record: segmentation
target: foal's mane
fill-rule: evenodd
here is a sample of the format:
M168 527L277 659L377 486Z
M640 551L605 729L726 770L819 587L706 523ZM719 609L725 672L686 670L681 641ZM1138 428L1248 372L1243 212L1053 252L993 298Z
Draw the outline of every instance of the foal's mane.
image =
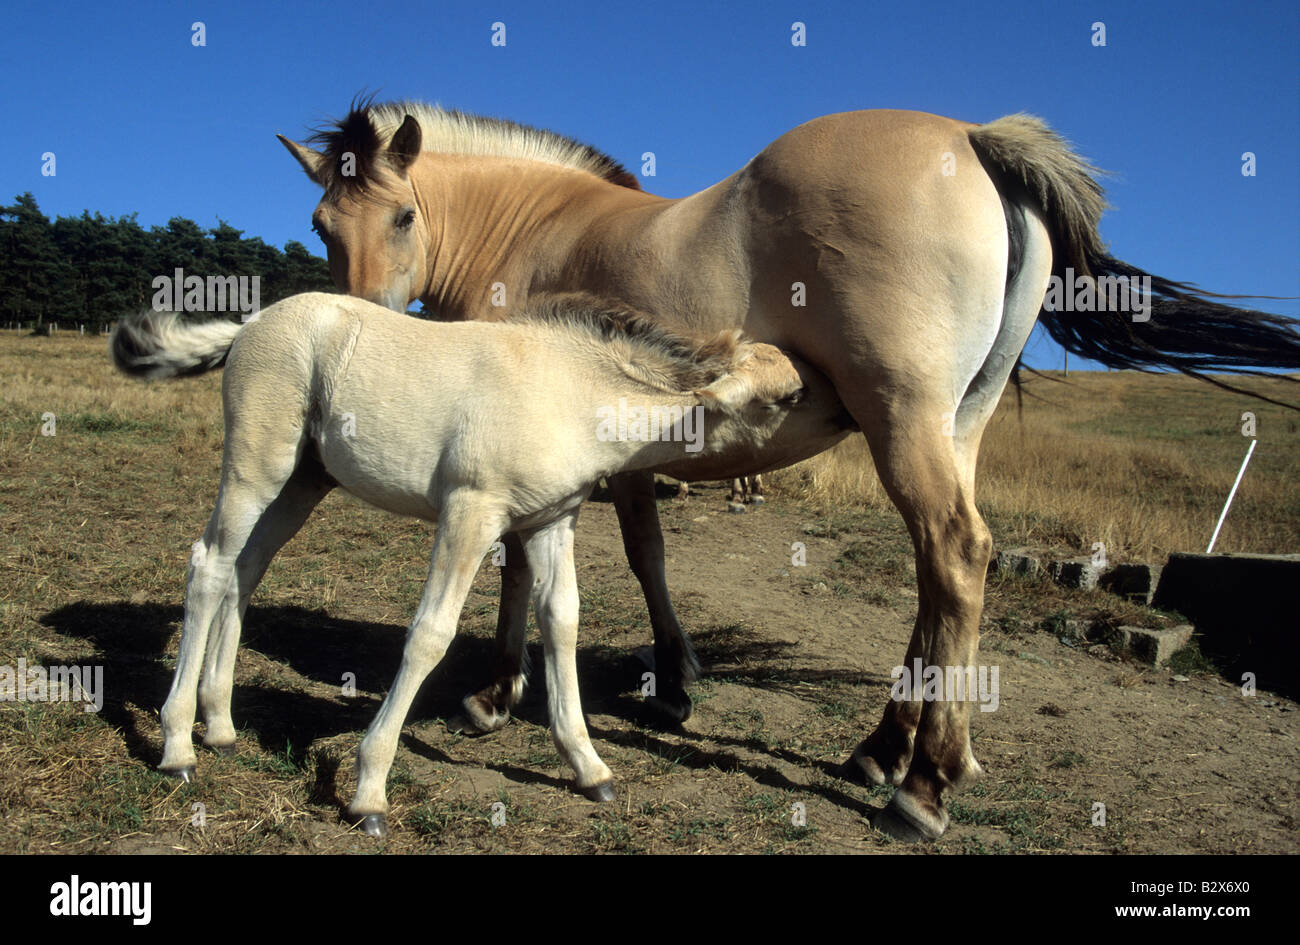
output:
M346 117L318 129L308 140L321 149L327 159L322 166L327 192L364 190L374 178L379 160L408 114L420 124L422 151L520 158L585 171L625 188L640 189L636 178L610 156L562 134L503 119L480 116L419 102L402 101L374 104L368 99L354 100ZM356 174L343 175L338 172L343 154L353 154Z
M604 359L623 374L658 391L683 393L700 389L739 367L749 357L749 344L741 340L740 329L721 332L709 338L692 337L679 334L652 320L646 315L619 303L580 292L539 295L529 299L522 310L506 320L521 324L546 324L585 345L597 360Z

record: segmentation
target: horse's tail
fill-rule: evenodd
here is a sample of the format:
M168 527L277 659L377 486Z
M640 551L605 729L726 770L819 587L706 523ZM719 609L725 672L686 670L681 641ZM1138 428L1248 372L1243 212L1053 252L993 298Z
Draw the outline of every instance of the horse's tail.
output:
M1144 370L1175 369L1238 392L1260 396L1205 376L1206 370L1262 375L1264 369L1300 370L1300 319L1227 305L1211 299L1261 298L1257 296L1224 295L1203 291L1194 285L1158 277L1109 256L1098 235L1098 223L1106 204L1096 168L1072 151L1068 143L1038 118L1018 113L972 129L968 135L981 159L1001 173L993 176L1005 194L1007 180L1014 189L1024 188L1043 214L1052 236L1055 276L1065 278L1065 268L1122 294L1120 312L1114 306L1095 304L1082 311L1043 309L1038 317L1054 340L1066 349L1112 368ZM1066 280L1064 290L1072 294L1075 286ZM1135 297L1142 307L1125 305Z
M130 375L155 379L200 374L222 366L236 337L244 325L223 320L200 322L183 322L175 312L148 312L120 320L114 329L110 341L111 356L118 369Z

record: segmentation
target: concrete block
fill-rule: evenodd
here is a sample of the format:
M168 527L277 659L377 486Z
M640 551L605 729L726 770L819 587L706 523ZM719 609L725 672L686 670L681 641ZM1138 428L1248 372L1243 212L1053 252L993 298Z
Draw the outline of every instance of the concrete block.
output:
M1081 589L1095 588L1104 569L1090 557L1076 558L1052 561L1049 567L1049 573L1054 581L1063 586Z
M1157 587L1162 569L1160 565L1136 564L1119 564L1101 576L1099 583L1101 587L1117 595L1142 604L1150 605Z
M1147 664L1157 668L1164 666L1172 656L1190 643L1194 628L1190 625L1180 625L1172 628L1158 629L1124 626L1118 628L1111 640L1112 647L1127 650L1136 658Z
M999 551L995 560L995 570L999 573L1008 573L1031 577L1037 576L1042 570L1041 558L1027 549L1018 548Z
M1258 686L1295 698L1300 697L1300 678L1292 670L1300 656L1300 555L1173 554L1163 568L1152 606L1181 612L1196 626L1202 651L1219 661L1235 681L1243 671L1255 673Z

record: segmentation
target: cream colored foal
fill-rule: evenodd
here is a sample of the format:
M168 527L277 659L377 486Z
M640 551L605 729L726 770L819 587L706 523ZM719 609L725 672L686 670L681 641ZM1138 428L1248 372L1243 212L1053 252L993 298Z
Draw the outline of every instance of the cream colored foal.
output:
M573 558L574 529L580 505L599 478L626 470L706 468L737 455L756 472L820 451L845 436L852 426L827 380L770 345L744 342L736 329L703 341L686 339L639 316L602 305L588 296L555 296L532 303L525 319L500 323L437 323L417 320L356 298L313 293L281 301L244 326L223 321L188 326L169 314L124 323L113 337L114 360L129 373L158 377L195 373L226 363L223 390L226 435L217 507L193 552L187 578L183 633L173 685L162 711L163 771L189 780L197 762L191 735L198 701L207 725L205 745L231 751L236 737L230 711L234 661L246 605L273 557L335 485L385 510L439 522L426 586L409 630L398 675L358 751L358 786L347 814L375 837L386 833L386 781L401 730L419 686L446 653L479 562L504 532L518 535L534 580L531 597L543 639L551 729L560 754L576 773L576 789L594 801L614 798L613 776L590 743L580 703L575 658L579 601Z

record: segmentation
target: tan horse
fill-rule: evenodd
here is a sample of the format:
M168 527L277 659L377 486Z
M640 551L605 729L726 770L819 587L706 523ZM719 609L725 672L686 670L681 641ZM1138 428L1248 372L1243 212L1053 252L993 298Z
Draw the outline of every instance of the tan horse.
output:
M493 319L539 290L582 289L617 297L677 328L706 333L732 327L797 353L827 375L867 438L880 479L908 526L915 548L920 608L903 664L959 671L973 668L991 537L974 504L975 467L981 436L1036 320L1069 350L1115 367L1246 370L1255 367L1300 368L1300 343L1289 319L1217 304L1187 285L1152 276L1107 255L1096 230L1105 203L1093 169L1040 121L1021 114L978 125L911 111L866 111L823 116L788 132L727 179L689 198L667 199L640 191L617 163L587 146L547 132L416 104L363 105L314 140L320 151L280 138L324 194L312 217L340 289L401 310L418 298L451 319ZM900 785L875 825L899 837L936 837L946 828L945 793L981 771L970 749L968 703L917 698L890 702L878 727L855 750L842 772L861 781ZM650 604L662 693L670 681L667 656L690 652L668 599L652 483L641 478L614 490L626 549ZM522 639L521 614L529 578L504 574L500 639ZM475 697L502 713L519 687L516 646L505 645L499 682ZM718 470L722 479L755 470Z
M574 649L578 624L578 595L572 553L577 511L598 479L626 469L685 468L734 456L780 461L836 443L852 426L827 380L769 345L740 342L735 330L703 343L682 338L643 318L572 295L530 303L525 321L506 324L438 324L407 318L360 299L310 292L276 303L247 325L223 322L183 326L173 314L119 323L111 345L118 367L140 376L173 377L228 364L222 383L226 434L217 504L206 530L194 547L186 587L185 618L174 682L161 714L165 741L161 769L189 781L197 764L192 739L197 697L207 722L205 744L226 752L236 737L230 710L234 663L245 609L272 558L335 485L387 511L439 521L429 576L408 636L398 676L358 751L358 788L348 813L374 836L385 833L385 784L402 727L420 684L444 655L480 561L503 531L517 534L536 583L529 588L543 637L552 732L558 750L577 774L576 788L594 801L614 798L613 776L590 744L579 700Z

